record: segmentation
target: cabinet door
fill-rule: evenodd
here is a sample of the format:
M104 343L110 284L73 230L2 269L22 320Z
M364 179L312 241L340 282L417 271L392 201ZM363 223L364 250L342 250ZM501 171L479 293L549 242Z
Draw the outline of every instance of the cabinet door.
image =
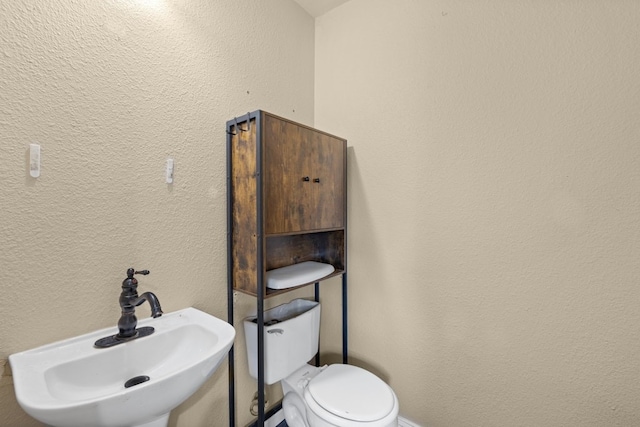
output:
M312 194L311 209L309 222L312 229L340 228L344 226L345 200L345 142L339 139L323 133L316 132L313 137L313 144L310 167L311 173L311 186Z
M310 130L268 115L265 115L263 133L264 185L264 198L265 214L264 221L266 234L274 234L292 232L303 230L307 227L305 221L311 204L310 193L309 160L312 146L309 142Z
M344 141L321 133L309 128L266 115L263 122L264 196L265 216L264 221L266 234L290 233L343 227L344 218Z

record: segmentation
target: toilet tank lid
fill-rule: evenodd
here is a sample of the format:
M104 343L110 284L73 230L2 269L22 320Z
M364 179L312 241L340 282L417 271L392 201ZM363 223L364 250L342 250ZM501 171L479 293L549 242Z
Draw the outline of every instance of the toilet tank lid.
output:
M361 368L352 365L334 364L329 366L309 382L307 389L309 396L323 409L335 415L349 420L367 422L375 421L383 418L391 412L394 406L394 396L390 387L383 381L373 374Z
M333 265L314 261L306 261L295 264L267 271L266 274L266 286L271 289L286 289L317 281L333 273L335 269Z

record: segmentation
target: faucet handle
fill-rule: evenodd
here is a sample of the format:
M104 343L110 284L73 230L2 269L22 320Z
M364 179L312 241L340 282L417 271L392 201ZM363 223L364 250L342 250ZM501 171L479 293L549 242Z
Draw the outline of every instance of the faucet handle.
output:
M134 268L129 268L127 271L127 278L123 281L122 286L123 289L131 289L135 291L137 287L138 281L134 278L134 274L148 275L150 273L149 270L145 270L137 271L136 272Z
M137 271L136 272L134 268L131 268L127 269L127 278L129 279L133 279L134 274L148 275L150 272L149 270L145 270Z

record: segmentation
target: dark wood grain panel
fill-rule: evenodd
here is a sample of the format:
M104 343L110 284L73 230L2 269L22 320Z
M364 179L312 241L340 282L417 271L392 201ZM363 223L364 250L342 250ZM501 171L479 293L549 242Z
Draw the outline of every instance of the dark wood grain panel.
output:
M229 122L230 130L230 197L232 221L231 259L234 290L257 296L259 279L269 270L305 261L316 261L332 264L336 270L330 277L343 274L346 270L346 140L264 112L257 112L260 120L252 119L250 126L245 122ZM292 290L269 290L265 288L263 295L269 297ZM264 245L263 260L258 259L260 241ZM257 176L258 162L261 162L261 177ZM262 209L256 204L262 195ZM263 217L257 218L260 210Z
M346 141L293 122L269 115L265 115L263 137L264 163L265 225L265 234L272 234L311 231L343 227L346 202L345 169Z
M263 137L264 168L265 220L265 233L270 234L299 231L305 229L305 224L312 201L309 196L311 189L311 181L309 168L311 143L307 142L311 136L311 130L265 114Z
M346 152L346 141L321 133L313 134L314 160L312 176L312 187L313 191L311 205L313 209L311 213L311 229L322 229L343 227L345 218L346 196L345 184L346 180L345 160Z
M266 270L270 270L306 261L314 261L321 262L333 265L336 269L345 270L344 259L345 247L344 234L344 230L339 230L335 231L315 233L299 234L276 236L271 236L266 239L266 259L265 266Z
M257 279L257 197L256 162L256 131L255 120L252 120L250 131L242 132L237 129L231 139L231 163L232 219L233 234L232 247L233 277L235 289L255 294ZM247 122L239 123L239 127L247 128Z

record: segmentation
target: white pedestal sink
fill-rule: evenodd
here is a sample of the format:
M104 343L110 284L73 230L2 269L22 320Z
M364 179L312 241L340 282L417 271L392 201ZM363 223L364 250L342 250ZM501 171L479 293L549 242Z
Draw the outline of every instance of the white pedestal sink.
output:
M155 330L154 334L107 348L95 348L94 343L97 339L117 333L117 328L109 328L11 355L9 359L12 368L15 391L19 404L29 415L50 426L69 427L162 427L166 426L170 411L188 398L211 376L227 355L235 336L235 329L226 322L194 308L188 308L155 318L142 319L137 326L153 326ZM136 385L124 386L129 380Z

